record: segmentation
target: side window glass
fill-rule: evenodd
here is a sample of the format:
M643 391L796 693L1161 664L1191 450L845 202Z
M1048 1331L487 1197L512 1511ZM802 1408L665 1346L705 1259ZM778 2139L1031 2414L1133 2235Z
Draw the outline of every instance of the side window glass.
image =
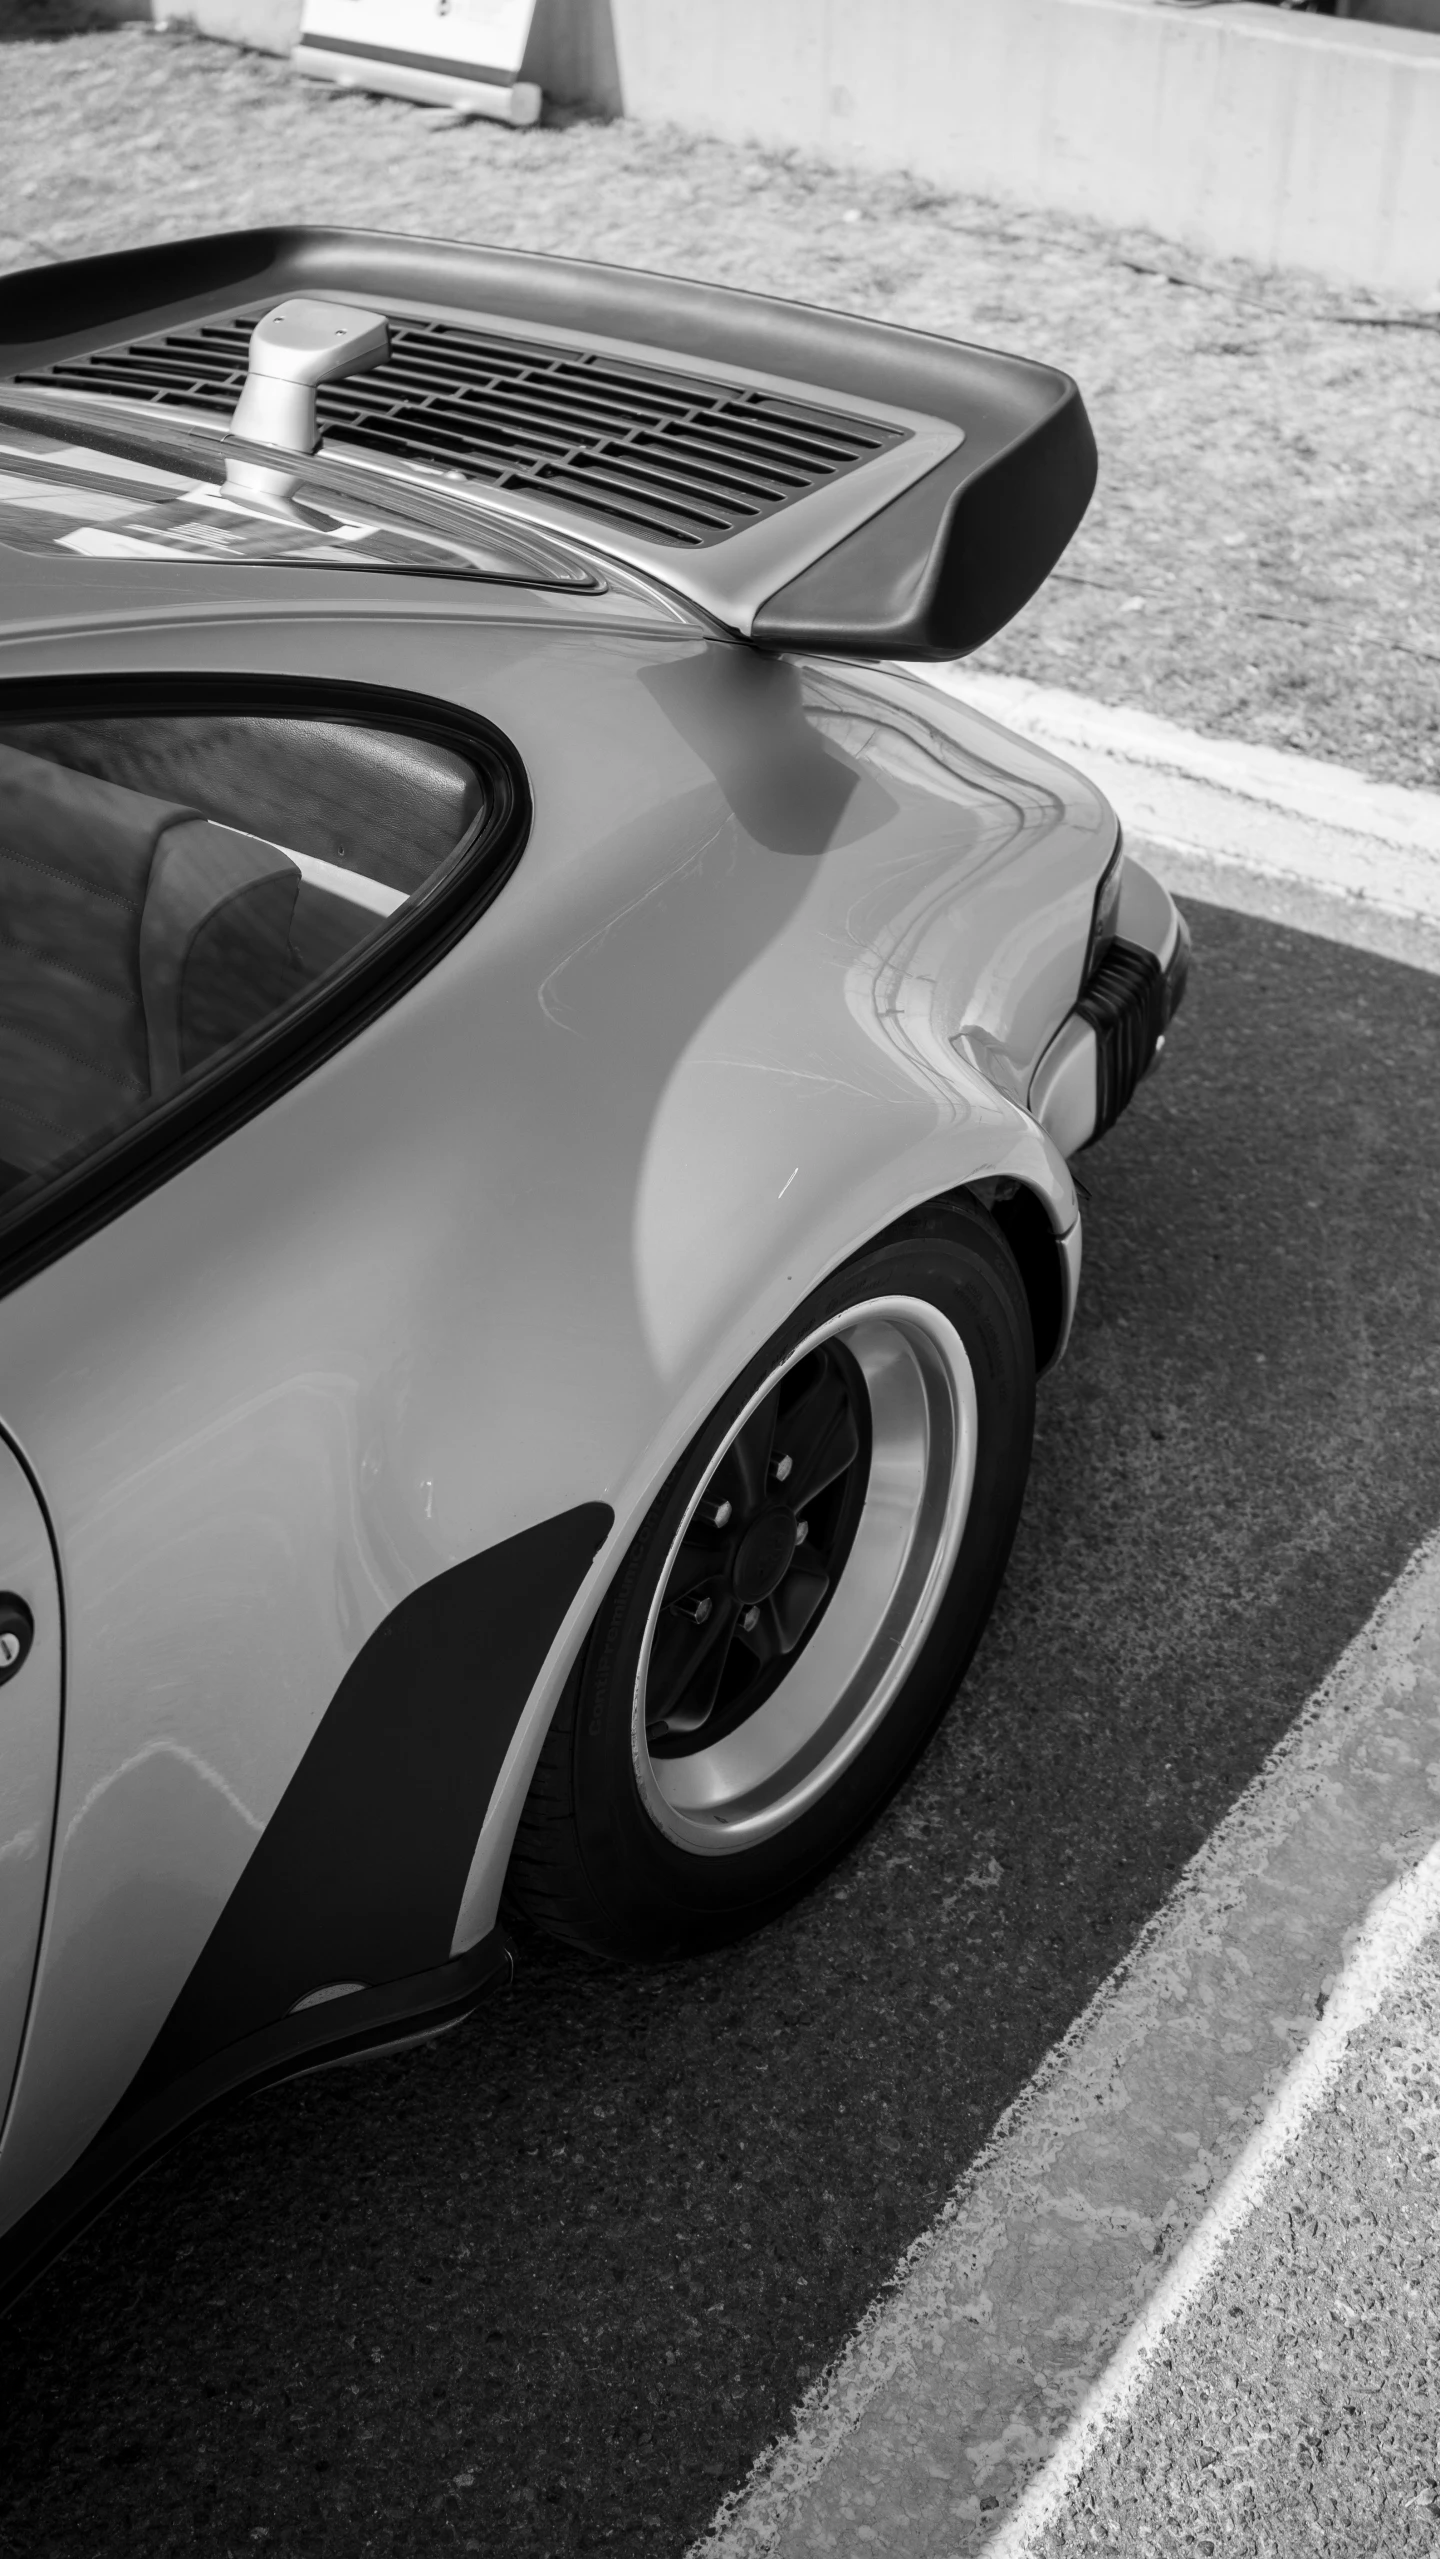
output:
M228 1064L240 1068L318 995L344 984L488 835L495 777L456 746L346 716L97 707L29 714L0 704L0 1216L22 1209L66 1173Z

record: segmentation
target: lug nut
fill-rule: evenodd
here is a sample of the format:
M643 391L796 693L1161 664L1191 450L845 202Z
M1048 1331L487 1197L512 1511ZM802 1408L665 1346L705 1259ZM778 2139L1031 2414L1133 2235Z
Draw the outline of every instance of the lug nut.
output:
M796 1545L804 1544L808 1536L808 1520L801 1518L796 1525Z
M704 1625L712 1615L714 1602L708 1597L689 1596L678 1599L672 1604L676 1611L699 1625Z
M783 1454L772 1461L770 1472L773 1480L777 1482L785 1482L793 1470L793 1458L788 1454Z
M743 1610L740 1620L740 1628L743 1633L749 1633L753 1631L759 1620L759 1608L755 1605L749 1605Z
M727 1500L716 1501L703 1498L696 1506L696 1516L705 1524L717 1529L724 1529L732 1518L732 1504Z

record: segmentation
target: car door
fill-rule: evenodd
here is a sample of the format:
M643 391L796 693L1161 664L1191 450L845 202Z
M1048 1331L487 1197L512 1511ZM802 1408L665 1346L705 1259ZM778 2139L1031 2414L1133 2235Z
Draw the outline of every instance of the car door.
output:
M59 1587L47 1523L28 1472L7 1440L0 1434L0 2129L7 2112L30 1999L44 1906L57 1784L62 1703L62 1649Z

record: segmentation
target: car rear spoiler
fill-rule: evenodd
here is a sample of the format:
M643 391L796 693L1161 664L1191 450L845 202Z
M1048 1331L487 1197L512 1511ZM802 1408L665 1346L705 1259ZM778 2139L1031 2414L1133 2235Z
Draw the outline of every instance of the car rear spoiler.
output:
M419 311L578 348L775 394L843 413L881 449L745 526L691 548L615 526L534 488L497 492L472 479L471 493L636 563L760 646L874 657L955 658L983 644L1037 591L1078 527L1096 483L1096 444L1076 385L1044 364L928 334L743 291L569 259L356 231L280 228L217 234L16 272L0 278L0 378L36 384L96 353L239 312L254 319L289 295L336 299L393 316Z

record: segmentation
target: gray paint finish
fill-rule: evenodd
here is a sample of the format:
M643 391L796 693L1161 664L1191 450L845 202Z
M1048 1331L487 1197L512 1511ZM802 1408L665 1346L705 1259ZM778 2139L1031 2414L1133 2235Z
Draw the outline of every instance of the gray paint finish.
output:
M40 1931L51 1842L61 1731L63 1658L60 1595L48 1530L29 1475L12 1448L0 1437L0 1590L19 1599L32 1615L34 1630L29 1650L0 1688L0 1950L0 2129L4 2122L25 2024Z
M132 570L31 587L57 619L71 599L104 630L33 632L0 661L17 672L278 672L393 684L481 713L512 739L530 775L536 811L528 851L493 907L415 988L307 1080L0 1305L7 1412L50 1497L72 1602L72 1726L33 2029L0 2166L4 2214L20 2212L81 2152L144 2057L356 1652L389 1612L430 1577L555 1513L603 1499L616 1527L563 1624L503 1769L455 1927L458 1951L491 1926L534 1752L597 1595L657 1487L722 1388L809 1286L912 1205L968 1180L1019 1177L1078 1244L1070 1175L1020 1104L1036 1054L1075 995L1094 884L1114 839L1106 803L1062 767L904 677L765 662L662 621L626 632L614 597L561 623L551 598L440 600L431 586L346 580L275 575L181 582L177 622L139 618Z

